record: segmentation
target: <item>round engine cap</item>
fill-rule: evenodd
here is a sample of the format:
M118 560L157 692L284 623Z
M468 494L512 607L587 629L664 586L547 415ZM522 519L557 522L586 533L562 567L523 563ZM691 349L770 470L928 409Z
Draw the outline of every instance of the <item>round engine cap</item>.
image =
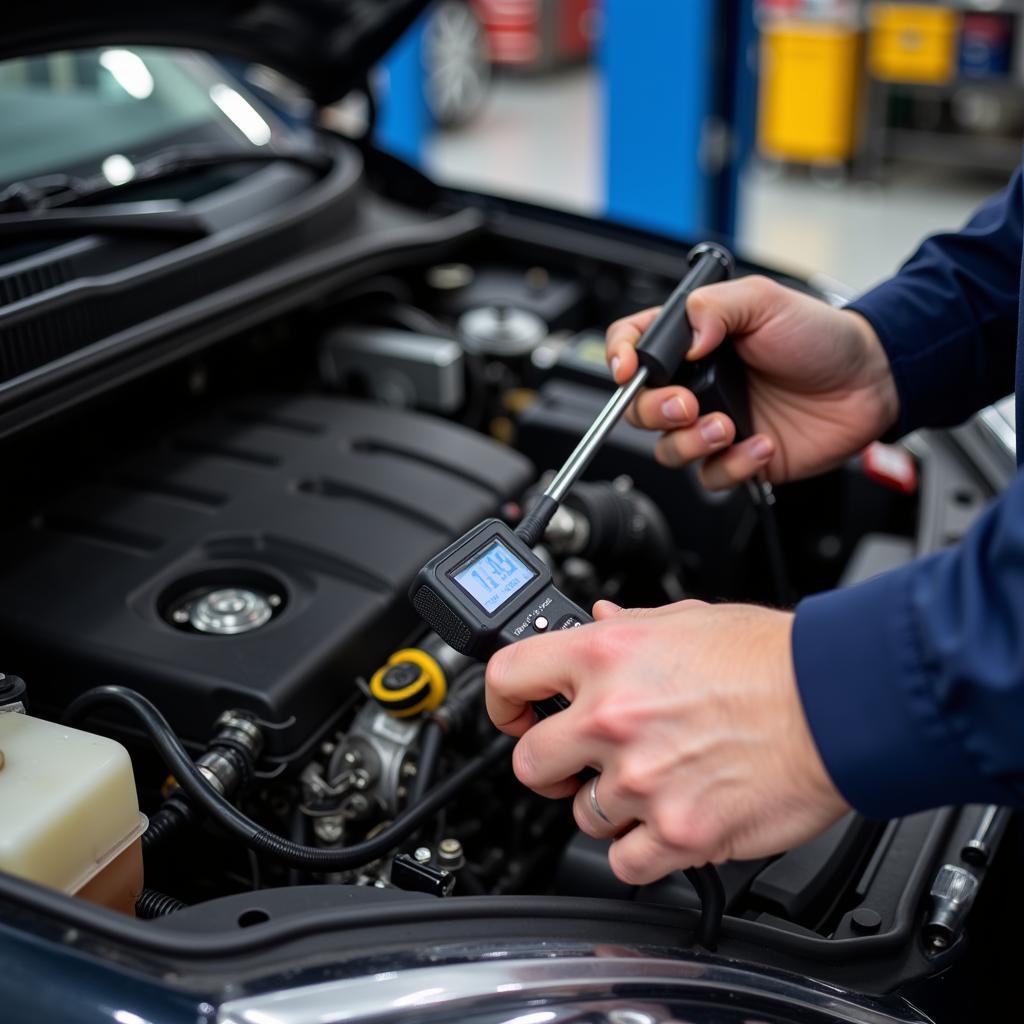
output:
M273 608L267 597L255 591L235 587L217 589L196 598L189 609L189 623L196 631L220 635L231 635L248 632L266 624L273 615Z
M523 357L528 355L548 337L548 327L543 319L529 310L506 306L494 305L480 307L469 310L460 317L458 324L459 337L467 349L474 353L499 357Z

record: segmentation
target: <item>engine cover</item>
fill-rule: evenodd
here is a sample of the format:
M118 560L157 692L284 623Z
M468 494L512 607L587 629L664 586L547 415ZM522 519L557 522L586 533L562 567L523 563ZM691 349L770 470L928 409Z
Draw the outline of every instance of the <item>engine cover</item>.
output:
M0 641L5 669L27 677L37 700L53 709L91 685L114 682L132 686L155 701L182 737L205 742L219 712L229 706L248 709L281 727L268 731L268 753L286 758L315 736L346 699L357 675L371 673L418 622L404 594L422 563L527 485L533 472L527 459L465 428L424 416L343 399L299 398L237 404L175 430L154 449L54 502L23 528L0 537Z

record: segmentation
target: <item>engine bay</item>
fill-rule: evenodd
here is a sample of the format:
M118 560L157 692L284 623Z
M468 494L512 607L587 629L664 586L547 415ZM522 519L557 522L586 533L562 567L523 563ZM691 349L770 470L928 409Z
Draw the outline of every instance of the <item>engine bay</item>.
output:
M607 846L576 832L567 804L540 800L517 783L483 708L483 666L453 652L422 626L405 593L418 567L475 523L490 516L515 525L612 391L603 356L603 329L615 318L662 301L674 283L668 270L579 257L523 242L482 239L439 258L373 270L316 302L232 335L208 350L144 376L4 446L6 497L0 508L0 671L22 678L31 715L57 722L91 687L128 687L153 704L211 785L266 833L327 854L322 871L245 843L190 798L135 717L116 702L78 707L74 724L125 744L149 827L140 840L147 886L135 909L156 928L237 929L314 905L378 897L553 896L610 899L634 906L697 910L696 892L681 872L649 887L625 887L607 868ZM880 476L862 459L772 495L782 549L773 551L747 491L708 494L691 471L667 471L653 460L654 437L621 423L549 528L540 551L562 591L583 608L604 597L628 606L651 606L687 598L787 604L820 589L851 583L957 539L992 492L944 434L917 439L890 454L920 482L911 488ZM760 959L878 993L941 973L962 951L959 932L942 948L924 942L929 889L940 866L957 862L984 809L963 807L880 823L851 814L814 842L765 860L721 865L726 901L725 948L757 949ZM430 810L389 845L391 832L453 780ZM980 884L992 863L972 869Z

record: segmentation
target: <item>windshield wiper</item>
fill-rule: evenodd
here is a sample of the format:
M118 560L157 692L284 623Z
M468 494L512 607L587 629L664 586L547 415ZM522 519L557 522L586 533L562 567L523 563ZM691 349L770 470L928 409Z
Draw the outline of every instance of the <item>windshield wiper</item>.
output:
M0 192L0 214L20 214L59 209L106 197L113 197L137 185L164 181L194 173L205 169L240 164L267 164L282 161L300 164L322 174L329 170L332 160L328 155L312 148L267 149L241 150L219 146L193 145L172 147L159 151L134 165L132 178L122 183L113 185L103 174L85 178L62 174L49 174L14 182Z
M178 200L164 201L134 202L92 207L84 209L37 209L30 212L0 213L0 239L33 235L77 233L116 233L170 235L183 239L199 239L209 234L209 228L204 219L190 212Z

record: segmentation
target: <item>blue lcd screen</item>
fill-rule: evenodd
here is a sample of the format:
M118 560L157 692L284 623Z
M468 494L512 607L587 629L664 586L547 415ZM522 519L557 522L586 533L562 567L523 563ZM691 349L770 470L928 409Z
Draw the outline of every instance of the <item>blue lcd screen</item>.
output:
M536 577L538 573L513 554L500 539L495 539L452 574L456 583L488 613L494 612Z

